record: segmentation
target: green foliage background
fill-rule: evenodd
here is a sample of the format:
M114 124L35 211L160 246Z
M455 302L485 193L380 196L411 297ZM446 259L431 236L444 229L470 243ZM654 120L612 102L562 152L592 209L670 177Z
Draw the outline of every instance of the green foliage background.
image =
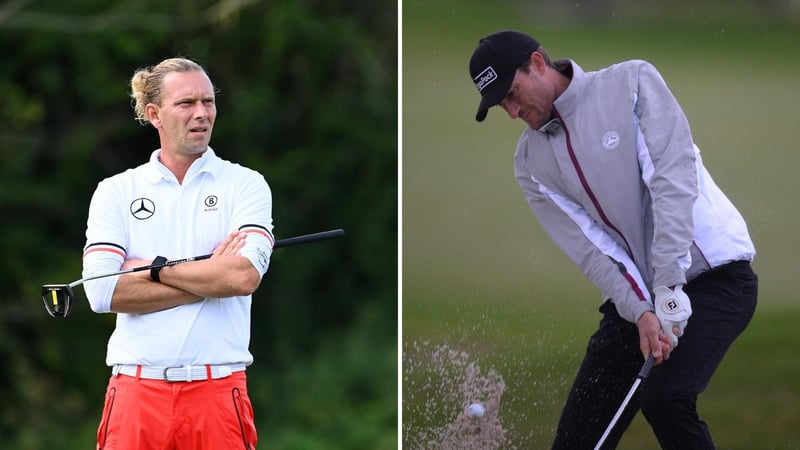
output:
M40 304L40 285L79 279L88 203L97 181L143 162L158 145L156 130L136 124L128 98L128 83L134 70L180 54L202 62L218 88L218 118L211 144L220 156L263 172L273 191L275 232L278 239L333 228L345 228L345 239L276 251L269 271L254 297L251 349L256 358L248 373L262 448L289 449L394 449L397 441L397 3L389 1L322 2L313 0L129 2L40 0L4 2L0 7L0 166L0 201L3 217L0 266L0 448L92 448L109 370L104 363L106 341L114 327L114 315L93 315L80 288L72 315L66 321L49 318Z
M800 240L796 231L800 193L794 182L800 162L797 128L800 61L800 8L791 1L754 2L622 0L590 2L407 0L403 1L402 114L402 256L402 349L405 354L420 345L442 345L468 353L483 371L496 370L507 382L499 416L518 448L549 448L566 395L592 332L597 328L600 294L544 234L513 179L513 152L524 123L510 120L502 109L492 109L483 124L473 120L479 98L468 76L468 60L480 38L498 29L515 28L534 34L554 59L573 58L586 70L595 70L626 59L647 59L656 65L687 114L705 163L714 178L745 216L758 251L754 267L760 278L759 308L750 326L731 349L699 403L700 414L708 423L720 449L800 448L800 368L794 335L800 315L796 286ZM425 371L403 368L403 443L413 433L453 421L459 410L427 412L420 391L412 403L409 387ZM651 431L640 415L621 441L620 449L658 448Z

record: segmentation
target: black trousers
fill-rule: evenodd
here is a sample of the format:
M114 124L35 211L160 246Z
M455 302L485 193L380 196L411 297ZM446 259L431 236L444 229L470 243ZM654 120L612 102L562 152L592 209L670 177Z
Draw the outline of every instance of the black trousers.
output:
M757 278L748 262L736 261L705 272L683 287L692 302L693 313L678 344L667 361L653 369L641 385L605 442L603 449L614 449L640 408L663 449L713 449L714 445L707 424L697 415L696 404L698 394L703 392L731 344L746 327L753 315L757 301ZM639 337L636 325L621 318L611 302L605 302L600 309L603 314L598 330L590 339L586 353L568 397L559 422L553 449L593 449L623 401L644 361L639 346Z

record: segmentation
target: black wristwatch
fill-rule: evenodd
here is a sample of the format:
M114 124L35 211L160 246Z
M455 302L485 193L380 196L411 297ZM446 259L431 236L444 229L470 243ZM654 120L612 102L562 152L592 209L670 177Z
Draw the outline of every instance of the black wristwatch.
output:
M160 282L159 271L164 267L163 264L167 262L167 258L162 256L158 256L153 260L151 265L158 266L151 268L150 272L150 276L152 280L156 282Z

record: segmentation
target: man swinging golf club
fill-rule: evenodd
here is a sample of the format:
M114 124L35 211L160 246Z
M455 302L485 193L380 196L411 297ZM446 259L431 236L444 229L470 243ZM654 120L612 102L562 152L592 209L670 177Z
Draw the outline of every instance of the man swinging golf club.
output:
M152 125L158 132L161 148L152 152L147 163L99 182L90 204L83 261L83 278L154 264L154 269L85 281L84 288L93 312L117 314L116 327L108 342L106 362L112 369L97 437L97 449L255 449L257 440L252 407L248 396L245 369L254 360L249 351L251 294L255 291L268 268L273 247L272 201L269 186L259 173L220 158L208 147L216 117L215 89L205 70L193 60L174 58L135 72L130 82L137 120ZM211 257L174 265L160 265L165 261L210 253Z
M518 142L514 159L515 177L535 215L549 236L603 293L599 329L593 335L562 412L553 449L614 448L639 409L643 411L661 446L666 449L713 449L709 428L697 415L696 402L733 341L747 325L756 307L757 279L750 266L755 251L742 216L714 182L702 163L685 115L656 69L645 61L628 61L594 72L586 72L572 60L552 61L536 40L522 32L499 31L481 39L469 62L470 75L481 96L476 119L482 122L491 107L498 105L513 119L521 118L527 125ZM641 386L618 419L614 413L641 381ZM650 364L641 365L652 354L656 366L645 379ZM603 433L613 417L616 425L607 436ZM639 367L641 374L629 391Z

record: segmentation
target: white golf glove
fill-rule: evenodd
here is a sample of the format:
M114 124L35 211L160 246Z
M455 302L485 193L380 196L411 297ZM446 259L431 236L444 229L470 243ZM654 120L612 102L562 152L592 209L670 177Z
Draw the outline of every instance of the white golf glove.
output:
M672 341L673 348L677 346L678 342L678 338L673 331L673 327L677 327L682 336L688 320L692 313L691 303L689 297L683 292L682 285L676 285L674 290L664 286L659 286L654 288L655 298L654 303L655 309L655 313L661 324L662 330Z

